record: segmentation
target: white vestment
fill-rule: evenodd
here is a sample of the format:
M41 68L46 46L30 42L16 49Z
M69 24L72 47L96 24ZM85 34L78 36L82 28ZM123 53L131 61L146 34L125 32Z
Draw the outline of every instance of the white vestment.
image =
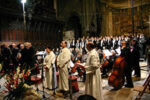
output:
M67 48L63 48L61 53L59 55L57 59L57 64L60 68L59 69L59 86L58 86L60 90L68 91L69 89L68 76L69 78L68 68L70 68L71 53L69 49Z
M102 90L102 86L101 81L102 83L101 76L100 67L99 69L100 65L100 62L98 54L94 48L93 50L92 50L89 52L87 60L85 66L86 72L86 76L85 89L85 93L92 96L96 98L96 100L103 100Z
M44 63L42 64L46 65L47 69L45 69L45 75L46 79L45 77L46 84L46 88L52 89L56 88L52 86L54 86L53 82L54 84L53 79L54 81L53 76L54 76L53 69L55 61L55 55L52 51L49 53L48 54L44 59ZM55 75L56 75L56 74L55 73Z

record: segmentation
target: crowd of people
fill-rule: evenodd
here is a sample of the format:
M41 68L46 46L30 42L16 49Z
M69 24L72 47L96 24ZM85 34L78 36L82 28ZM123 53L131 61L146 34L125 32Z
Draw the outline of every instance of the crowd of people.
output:
M140 61L140 58L144 58L144 60L150 56L143 56L148 54L150 50L150 47L146 48L147 43L148 44L150 45L149 40L142 34L135 35L137 36L131 35L112 36L90 37L86 37L80 38L76 40L66 41L62 41L61 43L61 47L56 49L56 50L49 46L45 47L46 53L44 54L43 63L45 71L46 83L46 88L53 89L53 76L52 78L54 72L53 68L55 67L54 65L58 66L56 68L59 73L59 82L58 86L65 96L68 94L69 89L68 80L70 65L70 60L77 67L76 62L80 61L80 63L85 63L85 73L83 74L85 78L86 87L85 92L90 95L94 96L98 100L102 100L102 94L101 94L102 90L101 84L100 79L101 81L99 66L101 62L102 64L104 57L109 63L109 67L107 70L107 68L102 70L102 75L107 76L108 69L111 69L114 61L119 56L125 57L128 66L126 67L125 68L126 85L124 86L131 88L133 87L132 76L132 72L134 69L134 74L135 76L140 78L141 77L139 61ZM5 44L1 46L1 62L3 62L3 71L8 72L8 70L12 69L12 70L16 68L18 66L22 66L25 64L27 69L28 68L32 68L36 62L36 52L32 46L33 45L29 42L25 42L24 44L20 44L18 45L14 43L13 43L9 46ZM100 93L100 95L96 93ZM90 80L92 79L93 81ZM98 79L99 81L96 80Z
M3 66L3 67L2 71L6 72L6 73L10 71L11 69L12 71L15 70L18 66L22 66L22 69L24 65L27 69L33 67L35 63L35 53L36 53L30 42L25 42L24 44L20 44L18 45L14 43L13 43L10 45L5 44L1 45L1 51L0 60Z
M135 70L135 76L140 77L140 71L139 62L140 58L146 59L146 47L147 41L146 37L142 34L139 34L135 36L131 35L125 36L126 35L118 36L114 36L94 37L88 38L90 37L85 38L85 37L79 39L75 41L76 40L67 41L67 48L69 48L72 53L72 59L73 63L74 63L79 60L80 60L81 63L84 63L86 60L87 56L87 52L86 45L88 42L88 40L92 41L95 45L95 47L99 55L100 60L102 60L103 56L107 56L107 60L109 61L109 67L111 67L115 59L120 55L121 51L121 42L124 41L126 42L127 47L129 47L130 51L130 59L132 68ZM56 55L58 55L60 51L62 50L57 48L55 52ZM107 72L106 70L103 70L103 75L105 78ZM105 51L109 51L110 52L105 52ZM110 54L107 54L108 53Z
M65 85L68 83L68 72L67 68L69 68L69 62L67 62L71 60L74 64L79 61L82 63L85 63L85 70L86 68L85 77L86 75L85 83L86 86L85 93L93 96L98 99L97 100L101 99L102 100L102 96L98 95L102 92L101 86L101 82L95 80L101 80L100 76L99 78L100 72L98 72L97 68L99 68L99 63L102 62L102 59L105 58L111 62L110 66L112 67L112 65L116 58L119 56L125 57L125 60L127 64L125 67L124 71L124 75L126 79L126 83L125 86L131 89L134 85L132 79L132 73L134 70L134 75L140 79L141 75L139 63L141 57L145 60L145 55L147 54L147 50L146 45L147 44L149 40L146 39L143 34L139 34L141 35L133 36L123 36L125 35L112 37L113 36L99 37L94 37L88 38L90 37L84 38L80 38L77 40L67 41L63 41L61 44L61 48L59 49L53 50L56 55L57 59L57 65L59 69L60 74L61 73L59 78L61 82L60 81L59 88L61 90L63 90L63 93L66 94L68 90L69 85ZM109 51L110 55L109 56L105 50ZM106 71L103 71L102 74L106 73ZM97 89L93 88L97 85ZM100 84L99 89L97 84ZM118 50L119 48L120 52Z

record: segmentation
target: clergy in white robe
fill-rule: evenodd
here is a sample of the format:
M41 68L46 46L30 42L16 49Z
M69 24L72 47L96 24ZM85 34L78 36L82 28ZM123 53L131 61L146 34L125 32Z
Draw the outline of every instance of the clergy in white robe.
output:
M87 45L87 49L89 52L87 60L85 66L86 72L86 76L85 89L85 93L92 96L96 98L96 100L103 100L102 90L102 86L101 81L102 83L101 76L100 67L99 69L100 65L100 62L99 57L97 52L94 48L94 44L92 43L88 43Z
M57 59L57 64L59 68L59 85L58 83L59 90L62 90L66 92L69 91L69 84L68 79L69 75L68 68L70 68L71 53L69 49L65 46L67 46L67 43L64 41L63 40L61 44L62 48L62 51L59 55Z
M54 77L53 73L54 75L53 70L54 65L53 65L55 62L55 55L51 49L52 48L48 47L46 48L47 54L45 58L44 57L44 62L43 62L45 70L45 81L46 85L45 83L46 87L46 88L50 89L54 89L53 84L54 83L53 80L53 75Z

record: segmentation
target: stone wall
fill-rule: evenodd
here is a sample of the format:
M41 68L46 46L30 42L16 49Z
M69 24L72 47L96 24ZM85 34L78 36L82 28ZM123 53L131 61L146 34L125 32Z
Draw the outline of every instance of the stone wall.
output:
M112 8L106 5L102 8L104 9L103 12L103 18L102 33L106 35L120 35L126 33L132 33L132 22L131 9L118 9ZM143 33L148 36L150 36L150 4L148 4L143 6L142 13L141 11L141 7L135 7L134 10L134 27L135 33ZM142 17L142 18L144 22L144 26L147 26L143 29L139 29L141 17Z
M128 2L127 6L129 7L125 8L114 8L109 6L105 3L102 3L101 0L57 0L57 18L66 22L64 30L66 31L70 30L74 30L76 38L77 37L91 35L95 36L102 35L120 35L126 33L132 33L132 19L130 6L131 6L130 2ZM150 4L146 3L142 6L143 7L142 14L141 14L141 6L136 6L134 8L134 27L135 33L143 33L148 36L150 36ZM140 16L142 15L144 22L144 24L149 27L141 30L137 27L140 25ZM79 20L78 19L78 24L71 22L70 20L70 19L72 16L76 16ZM81 31L78 31L78 29L80 27L81 28ZM69 21L70 21L70 23L68 23ZM96 34L96 35L93 34L97 33ZM80 26L77 27L75 26Z

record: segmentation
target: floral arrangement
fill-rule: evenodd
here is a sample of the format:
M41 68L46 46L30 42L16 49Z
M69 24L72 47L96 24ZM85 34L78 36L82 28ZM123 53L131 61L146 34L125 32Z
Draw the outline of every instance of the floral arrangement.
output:
M6 83L6 88L8 91L8 95L6 95L4 99L9 100L20 100L20 98L22 98L24 94L29 88L28 88L24 86L30 78L30 70L21 70L20 67L17 67L16 70L13 71L5 75Z
M29 76L30 72L30 70L24 71L26 70L20 70L20 67L19 67L11 73L7 74L6 77L7 82L6 87L8 90L16 89L17 88L19 84L24 83L25 83L25 82Z

